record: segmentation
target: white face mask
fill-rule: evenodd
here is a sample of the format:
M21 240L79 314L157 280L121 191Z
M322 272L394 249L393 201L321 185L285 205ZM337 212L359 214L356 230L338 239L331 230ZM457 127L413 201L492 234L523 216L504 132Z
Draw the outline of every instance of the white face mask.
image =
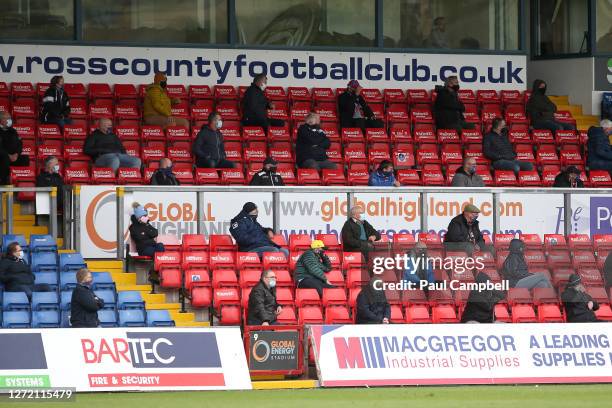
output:
M21 251L17 252L16 255L17 258L22 259L24 258L24 253L22 249Z
M59 172L60 168L60 166L58 165L54 165L53 168L54 172L57 173Z
M223 122L220 118L218 121L217 119L217 127L218 129L222 128Z
M267 85L266 83L262 83L260 86L260 87L262 91L266 89Z
M6 123L6 127L8 128L12 127L13 122L12 119L8 118L10 119L7 119Z

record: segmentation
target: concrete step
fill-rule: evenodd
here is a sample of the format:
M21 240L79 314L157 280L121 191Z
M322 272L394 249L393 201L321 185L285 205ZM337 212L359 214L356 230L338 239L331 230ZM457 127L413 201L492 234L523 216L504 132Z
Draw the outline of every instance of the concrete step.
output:
M557 106L562 105L569 105L569 96L567 95L549 95L549 99L557 105Z
M147 304L154 304L165 303L166 301L165 295L161 294L153 294L147 293L142 295L143 298ZM120 290L119 287L118 290Z
M175 321L177 327L210 327L210 323L208 322L194 322L196 321L188 322L179 322Z
M146 307L146 309L155 310L174 310L179 311L180 309L180 304L176 303L155 303L151 304L147 302Z
M119 260L100 260L90 259L86 261L90 269L108 270L123 270L123 262Z
M112 277L116 284L119 291L120 287L123 290L124 285L136 285L136 276L135 274L120 272L110 272ZM99 269L102 270L107 270L105 269Z
M169 312L172 318L176 322L191 322L195 321L195 315L193 312L189 312L181 313L180 308L178 309L169 310Z
M582 106L578 105L557 105L558 112L559 111L569 111L575 119L576 116L582 115Z
M117 288L118 290L127 291L139 291L143 293L143 294L148 293L151 291L151 287L148 285L129 284L123 283L117 283Z

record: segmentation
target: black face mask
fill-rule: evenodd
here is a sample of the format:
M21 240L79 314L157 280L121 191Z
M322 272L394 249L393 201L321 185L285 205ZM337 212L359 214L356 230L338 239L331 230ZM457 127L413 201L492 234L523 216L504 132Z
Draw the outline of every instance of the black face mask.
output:
M271 167L270 167L268 171L271 173L275 173L277 171L277 167L275 166Z
M458 85L453 85L451 88L455 91L457 92L460 88L461 87L457 84Z
M542 87L544 88L538 88L538 92L540 92L543 96L546 92L546 87Z
M167 81L162 81L159 83L161 87L165 89L167 86Z

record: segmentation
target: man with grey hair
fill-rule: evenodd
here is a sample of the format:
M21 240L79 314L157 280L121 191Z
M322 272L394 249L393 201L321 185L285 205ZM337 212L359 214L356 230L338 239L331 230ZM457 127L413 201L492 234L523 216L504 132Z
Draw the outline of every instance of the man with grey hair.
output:
M84 146L84 153L89 156L94 160L94 165L98 167L109 167L116 171L119 167L134 168L140 169L141 165L140 158L128 155L119 137L112 132L112 121L107 118L101 118L98 123L98 128L87 137Z
M259 281L252 289L249 296L247 322L248 325L272 325L277 324L277 316L281 313L282 308L278 303L276 297L276 275L274 270L263 270Z
M22 155L23 146L22 141L17 132L13 127L13 122L10 114L5 111L0 111L0 185L4 185L9 183L10 167L25 167L29 165L29 157L25 155Z
M374 242L381 239L380 233L372 227L368 221L362 219L362 215L364 211L363 207L359 206L354 206L350 208L349 214L349 218L345 223L342 229L341 234L344 252L360 252L367 256L367 253L374 250Z
M612 174L612 147L609 138L612 134L612 121L605 119L600 122L600 127L593 126L588 129L588 140L587 144L588 150L588 165L590 170L606 170Z
M467 156L463 160L463 165L458 169L453 177L451 186L455 187L484 187L485 185L483 180L476 172L476 158Z
M55 156L47 156L44 161L44 168L37 177L36 182L36 187L57 187L57 201L58 209L62 209L63 199L63 187L64 185L62 177L59 173L60 168L58 160Z
M320 127L320 116L312 111L306 116L305 121L298 129L296 145L296 161L299 168L324 169L336 169L337 165L329 160L326 151L331 146L331 142L325 133Z

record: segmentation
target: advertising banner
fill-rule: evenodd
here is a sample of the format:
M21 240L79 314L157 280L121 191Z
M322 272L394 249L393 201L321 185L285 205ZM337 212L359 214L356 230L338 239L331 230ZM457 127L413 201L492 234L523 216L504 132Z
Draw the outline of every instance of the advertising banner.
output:
M488 324L483 332L473 325L365 325L311 326L311 338L321 385L327 387L450 384L560 383L612 382L612 324L606 323L555 324Z
M249 369L251 372L256 371L279 371L288 372L298 370L299 344L300 346L298 330L259 330L249 332L248 355Z
M114 328L104 329L88 329L0 330L0 345L3 351L0 356L0 388L53 387L74 387L78 391L104 391L203 390L252 389L239 328L213 328L164 330L160 328L141 328L135 329Z

